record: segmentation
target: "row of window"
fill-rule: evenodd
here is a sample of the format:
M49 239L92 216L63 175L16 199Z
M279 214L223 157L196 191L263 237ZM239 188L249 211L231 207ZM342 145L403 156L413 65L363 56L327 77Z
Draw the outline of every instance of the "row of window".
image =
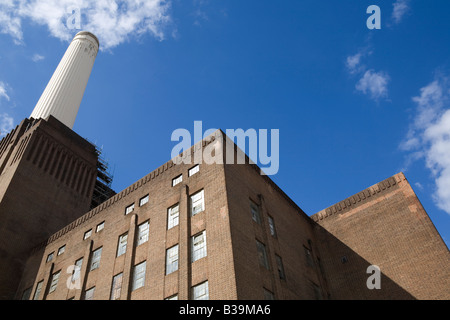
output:
M195 166L188 170L188 176L190 177L199 172L200 168L200 166L199 165L195 165ZM183 181L183 176L182 174L172 179L172 188Z

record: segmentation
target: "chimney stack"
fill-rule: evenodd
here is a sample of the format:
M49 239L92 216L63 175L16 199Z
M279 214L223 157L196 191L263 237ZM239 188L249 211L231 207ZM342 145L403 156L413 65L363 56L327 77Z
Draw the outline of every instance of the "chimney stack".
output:
M31 115L33 119L47 118L52 115L72 130L88 81L99 49L99 42L96 36L91 33L86 31L82 31L77 34L72 41L54 73Z

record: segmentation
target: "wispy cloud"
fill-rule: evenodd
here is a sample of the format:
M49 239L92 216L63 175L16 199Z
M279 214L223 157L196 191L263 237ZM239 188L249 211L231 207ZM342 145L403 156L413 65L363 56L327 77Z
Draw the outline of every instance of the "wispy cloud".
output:
M3 99L7 99L5 100L10 101L10 98L7 92L7 84L4 84L6 83L0 81L0 100Z
M13 128L14 126L14 120L12 117L5 113L1 114L0 115L0 137L6 136Z
M402 20L406 13L407 14L410 10L410 0L397 0L393 3L393 7L392 18L395 24L399 24Z
M381 72L376 72L372 70L367 70L364 74L355 87L359 91L365 94L368 94L372 99L377 100L381 98L387 98L388 94L388 85L390 78L388 74L384 72L380 71Z
M95 1L73 0L0 0L0 32L11 35L16 43L23 43L22 21L28 19L37 24L47 27L51 35L64 41L69 41L77 31L68 27L68 19L73 16L73 9L77 9L81 16L80 28L94 33L100 40L102 49L109 49L117 46L135 37L149 34L160 40L165 39L164 27L170 23L171 19L169 12L171 4L170 0L99 0Z
M32 58L32 61L36 62L41 61L45 59L45 57L39 54L34 54Z
M435 184L435 190L433 196L437 206L441 209L450 214L450 102L450 87L448 77L440 76L420 90L420 95L412 98L417 107L414 119L410 126L408 133L400 146L401 149L408 152L408 156L417 157L418 154L421 159L425 160L426 167L430 170Z

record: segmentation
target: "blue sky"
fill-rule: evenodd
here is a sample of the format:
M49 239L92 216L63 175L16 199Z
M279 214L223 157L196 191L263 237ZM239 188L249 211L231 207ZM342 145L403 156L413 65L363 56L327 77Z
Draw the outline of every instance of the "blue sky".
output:
M0 130L4 134L23 119L29 116L72 38L79 30L67 28L67 19L75 6L81 14L80 28L94 33L99 37L102 49L97 57L74 128L77 133L101 146L114 174L113 189L120 191L169 160L176 142L171 141L171 133L180 127L193 131L194 121L203 121L203 129L280 129L280 170L272 178L306 213L313 214L401 171L405 174L447 245L450 240L450 62L450 3L446 0L421 1L417 0L368 1L362 0L310 0L296 1L210 0L132 1L63 1L50 0L16 1L0 0ZM381 30L369 30L366 25L369 5L378 5L381 10Z

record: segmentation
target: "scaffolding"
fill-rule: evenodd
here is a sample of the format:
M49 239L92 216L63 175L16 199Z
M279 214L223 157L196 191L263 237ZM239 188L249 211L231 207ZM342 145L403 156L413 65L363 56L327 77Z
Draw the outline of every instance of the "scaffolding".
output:
M95 208L116 194L116 193L111 187L113 179L113 175L109 171L109 166L106 160L102 156L102 150L97 147L96 145L91 142L94 146L97 157L97 177L93 193L91 204L91 209Z

